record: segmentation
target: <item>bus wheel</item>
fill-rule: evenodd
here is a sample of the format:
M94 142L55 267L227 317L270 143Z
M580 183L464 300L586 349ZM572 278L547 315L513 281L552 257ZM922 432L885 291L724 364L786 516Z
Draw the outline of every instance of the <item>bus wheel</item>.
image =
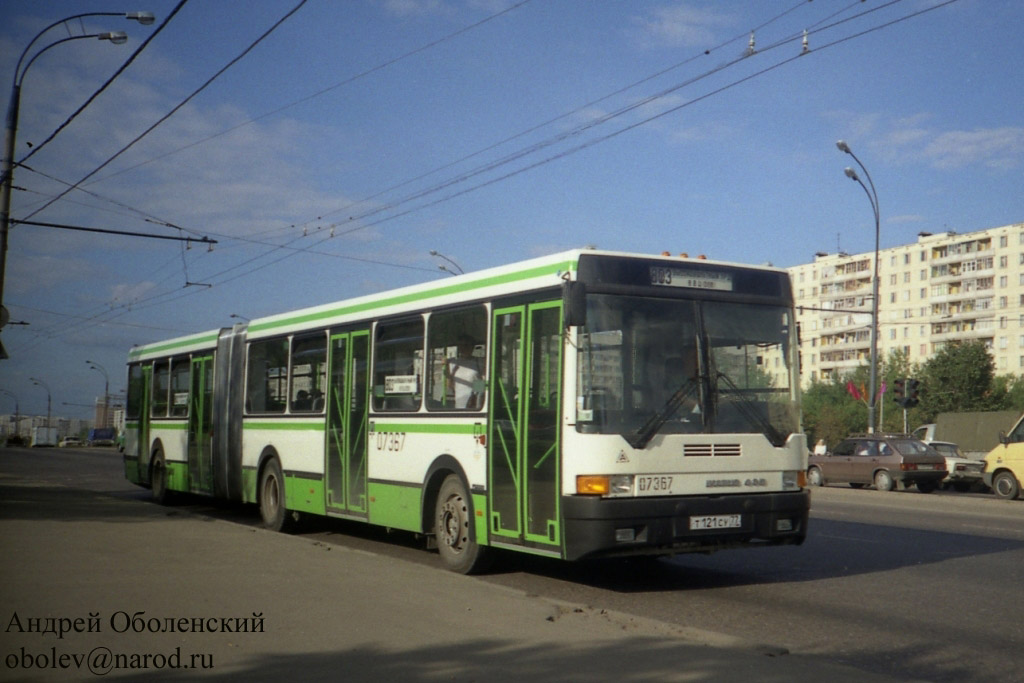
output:
M443 482L438 495L435 511L435 532L440 558L447 569L464 574L470 574L484 570L489 560L487 549L471 539L471 531L470 526L473 521L472 503L460 478L452 473Z
M151 486L153 501L164 506L169 503L171 499L171 493L168 489L168 478L165 460L162 451L157 451L153 456L151 462Z
M280 465L276 458L271 458L263 469L259 484L259 508L263 524L267 528L274 531L286 531L291 520L289 513L285 506L284 481Z

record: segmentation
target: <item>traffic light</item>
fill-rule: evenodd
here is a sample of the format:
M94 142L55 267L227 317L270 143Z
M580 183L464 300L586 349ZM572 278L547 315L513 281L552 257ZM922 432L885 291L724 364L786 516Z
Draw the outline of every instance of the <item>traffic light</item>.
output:
M894 401L901 406L905 405L905 379L897 379L895 382Z
M918 405L920 401L919 393L920 391L920 383L918 379L908 378L905 385L906 395L904 402L905 407L913 407Z

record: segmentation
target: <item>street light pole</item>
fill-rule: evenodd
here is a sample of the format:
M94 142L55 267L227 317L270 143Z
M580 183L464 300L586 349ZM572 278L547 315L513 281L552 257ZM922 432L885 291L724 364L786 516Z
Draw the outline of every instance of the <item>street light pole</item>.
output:
M33 382L33 384L43 387L47 393L47 414L46 427L49 428L51 423L51 393L50 389L46 383L39 379L30 377L29 380Z
M874 260L872 284L872 319L870 339L870 358L868 412L868 433L875 433L875 413L876 391L878 379L877 374L879 290L880 213L878 199L874 184L866 168L859 159L852 151L845 141L840 140L835 144L839 150L850 155L861 169L868 181L869 189L860 178L854 169L848 167L844 168L845 175L859 184L865 192L872 207L875 225L875 237Z
M50 29L60 24L71 20L94 16L121 16L144 25L152 24L155 19L151 12L95 12L74 15L50 24L35 35L22 52L16 64L10 99L5 121L4 147L2 165L0 169L0 242L0 318L2 318L4 289L10 220L11 195L13 179L15 143L20 103L20 93L23 80L30 66L42 54L51 48L70 41L91 38L109 41L114 44L124 44L127 39L126 33L120 31L71 36L56 41L36 51L22 68L22 64L37 40Z
M458 273L452 271L443 265L439 265L439 269L452 275L464 274L464 269L456 262L452 259L436 250L430 250L430 255L438 257L446 261L459 270Z
M99 364L93 361L87 360L87 364L89 364L90 369L98 371L104 376L105 384L104 395L103 425L95 425L98 427L108 427L109 417L109 379L107 371Z

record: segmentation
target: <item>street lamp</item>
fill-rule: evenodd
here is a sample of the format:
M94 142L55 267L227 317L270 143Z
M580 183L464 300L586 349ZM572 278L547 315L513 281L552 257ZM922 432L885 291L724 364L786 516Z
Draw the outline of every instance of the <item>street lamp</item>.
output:
M878 314L879 306L879 257L880 215L878 197L872 180L866 168L859 159L852 151L845 141L840 140L835 144L839 150L850 155L861 169L869 182L866 186L853 168L847 166L844 170L845 175L859 184L864 190L872 207L875 224L875 238L874 263L872 285L872 319L870 339L870 363L868 407L868 433L875 433L875 408L877 379Z
M16 64L5 126L3 161L0 170L2 185L0 189L0 312L3 312L3 299L10 220L10 209L13 178L15 143L19 110L21 86L27 71L36 59L51 48L70 41L91 38L108 41L114 44L124 44L128 36L122 31L108 32L66 37L56 41L36 51L22 67L22 64L37 40L50 29L62 23L76 19L95 16L121 16L126 19L136 21L143 25L153 24L155 18L151 12L94 12L74 15L53 23L49 25L36 34L22 52Z
M47 393L47 414L46 427L49 428L51 421L51 394L50 389L46 383L39 379L30 377L29 380L33 382L33 384L43 387Z
M458 269L457 273L449 269L445 266L443 264L438 266L440 270L448 273L454 276L465 272L459 264L452 259L436 250L430 250L430 255L438 257L448 262Z
M89 364L90 369L98 371L104 376L105 382L104 394L103 425L96 424L97 427L109 427L109 379L107 371L99 364L93 361L86 360L86 363Z

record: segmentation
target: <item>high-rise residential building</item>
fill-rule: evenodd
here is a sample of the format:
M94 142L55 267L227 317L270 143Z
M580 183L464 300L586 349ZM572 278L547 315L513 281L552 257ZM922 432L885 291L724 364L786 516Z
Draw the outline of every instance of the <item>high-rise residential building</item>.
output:
M963 234L950 231L939 233L919 233L917 243L883 249L879 253L879 296L878 359L883 360L896 350L904 351L911 363L923 363L946 343L981 340L993 355L996 375L1024 375L1024 222ZM860 254L816 254L812 263L790 267L801 332L801 372L803 385L852 372L856 367L869 365L874 251Z

